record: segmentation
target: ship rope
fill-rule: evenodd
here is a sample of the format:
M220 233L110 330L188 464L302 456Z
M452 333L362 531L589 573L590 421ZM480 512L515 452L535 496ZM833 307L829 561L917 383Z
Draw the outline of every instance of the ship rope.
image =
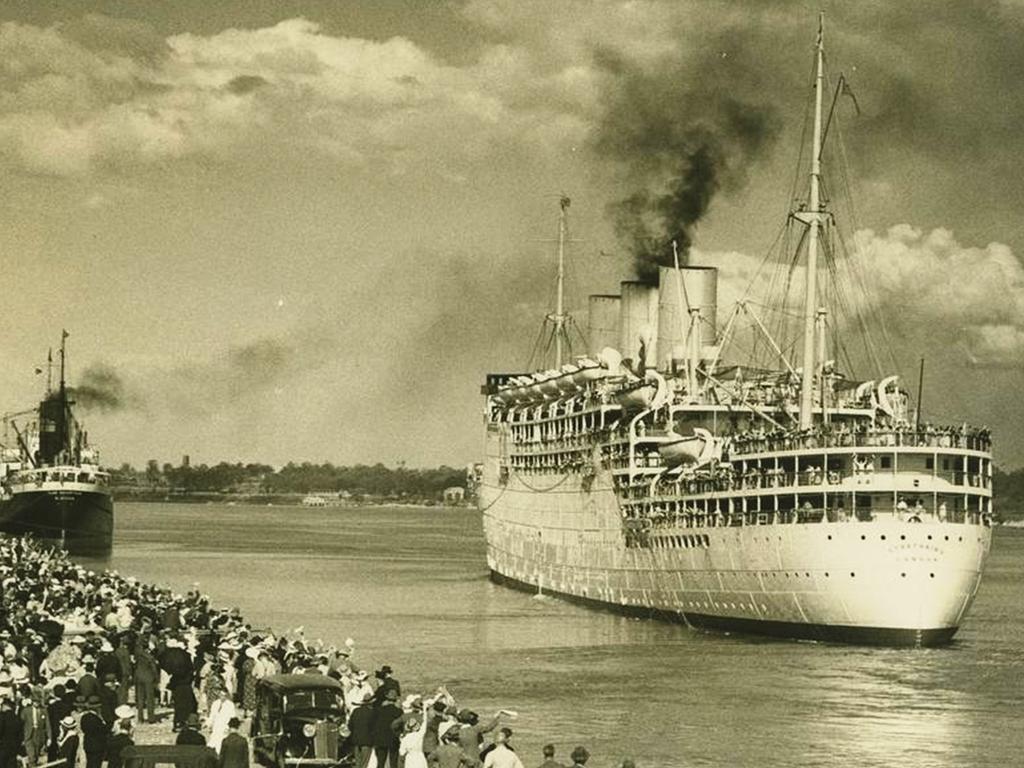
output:
M532 486L524 480L522 474L516 472L515 475L518 479L528 490L539 493L546 493L554 490L568 480L569 476L568 474L564 475L558 482L548 488L540 489Z
M497 496L489 503L478 511L485 513L501 499L507 489L507 485L502 486Z

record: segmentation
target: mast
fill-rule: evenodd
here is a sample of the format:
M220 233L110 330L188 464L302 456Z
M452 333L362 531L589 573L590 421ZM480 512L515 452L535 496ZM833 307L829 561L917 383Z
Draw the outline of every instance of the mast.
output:
M563 309L564 303L564 254L567 225L567 210L570 204L570 199L563 195L560 199L559 231L558 236L558 261L556 310L554 319L555 347L555 367L560 368L562 364L564 326L565 318Z
M66 340L69 335L67 331L62 328L62 334L60 352L60 380L59 385L62 398L64 397L66 387L65 372L66 350Z
M798 217L810 227L807 256L804 316L804 336L800 400L799 425L801 429L811 428L813 421L813 392L815 369L815 323L817 312L817 292L816 279L819 231L822 218L820 202L820 190L823 81L823 12L819 17L819 26L816 49L815 112L810 179L810 191L809 208Z

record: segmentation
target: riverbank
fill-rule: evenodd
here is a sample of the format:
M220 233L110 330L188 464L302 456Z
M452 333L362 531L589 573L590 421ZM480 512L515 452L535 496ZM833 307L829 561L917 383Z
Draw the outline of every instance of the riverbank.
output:
M115 502L166 504L209 504L268 506L361 508L366 507L402 507L422 509L469 508L475 506L473 501L461 501L454 503L447 503L430 499L408 499L385 497L340 498L332 494L310 494L298 493L276 494L256 494L209 492L169 493L164 490L141 491L114 487L111 491ZM324 501L311 502L311 497Z

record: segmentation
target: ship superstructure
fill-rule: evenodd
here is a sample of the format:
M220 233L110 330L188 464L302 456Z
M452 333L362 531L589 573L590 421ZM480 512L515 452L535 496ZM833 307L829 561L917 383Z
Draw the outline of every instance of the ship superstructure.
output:
M962 423L944 427L925 422L896 374L848 378L828 356L830 334L837 330L824 303L842 295L819 284L818 276L836 275L831 214L821 193L823 57L819 30L808 194L791 216L802 258L801 365L795 365L746 298L719 322L717 269L678 264L660 269L658 285L623 281L618 294L589 297L586 355L533 374L492 374L486 381L486 451L478 486L490 571L496 581L640 614L672 618L700 627L859 643L933 645L951 640L977 593L990 542L992 460L989 432ZM746 318L773 367L728 361L738 317ZM564 233L567 200L562 202L560 233Z
M36 409L4 415L3 445L0 449L0 532L15 535L28 535L57 544L73 554L97 556L107 554L112 547L113 525L113 503L107 486L108 474L101 469L98 451L88 443L88 434L74 416L72 393L65 380L66 332L61 343L59 384L54 388L48 380L46 393Z

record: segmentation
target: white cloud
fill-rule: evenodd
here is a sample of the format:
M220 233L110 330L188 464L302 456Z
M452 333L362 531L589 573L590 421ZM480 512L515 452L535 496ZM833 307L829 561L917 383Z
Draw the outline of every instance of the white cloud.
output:
M231 29L207 36L188 33L171 36L157 45L147 38L133 57L125 38L145 31L116 27L122 44L114 51L81 42L67 28L5 23L0 30L0 150L30 172L71 175L199 154L211 155L275 142L298 149L311 148L343 161L392 163L391 172L400 171L416 161L440 164L483 155L494 143L516 141L545 147L578 141L587 125L574 114L595 98L586 72L572 69L534 78L535 62L521 50L498 45L484 51L477 64L450 66L401 36L382 41L327 35L313 22L293 18L260 30ZM464 169L440 167L438 172L460 176ZM531 81L530 91L519 85Z
M901 223L880 234L868 229L855 233L851 262L845 262L839 273L849 292L849 299L868 317L880 318L897 342L946 346L970 364L983 367L1024 367L1024 267L1008 246L995 242L979 248L960 244L949 229L938 228L929 232ZM696 262L720 267L719 323L723 322L725 311L744 295L763 302L765 287L781 285L780 281L771 282L770 275L774 265L763 266L761 260L741 253L693 253ZM797 267L790 280L790 312L802 301L803 271ZM857 332L848 318L840 318L850 332ZM875 327L876 341L883 338ZM862 284L863 291L853 289Z

